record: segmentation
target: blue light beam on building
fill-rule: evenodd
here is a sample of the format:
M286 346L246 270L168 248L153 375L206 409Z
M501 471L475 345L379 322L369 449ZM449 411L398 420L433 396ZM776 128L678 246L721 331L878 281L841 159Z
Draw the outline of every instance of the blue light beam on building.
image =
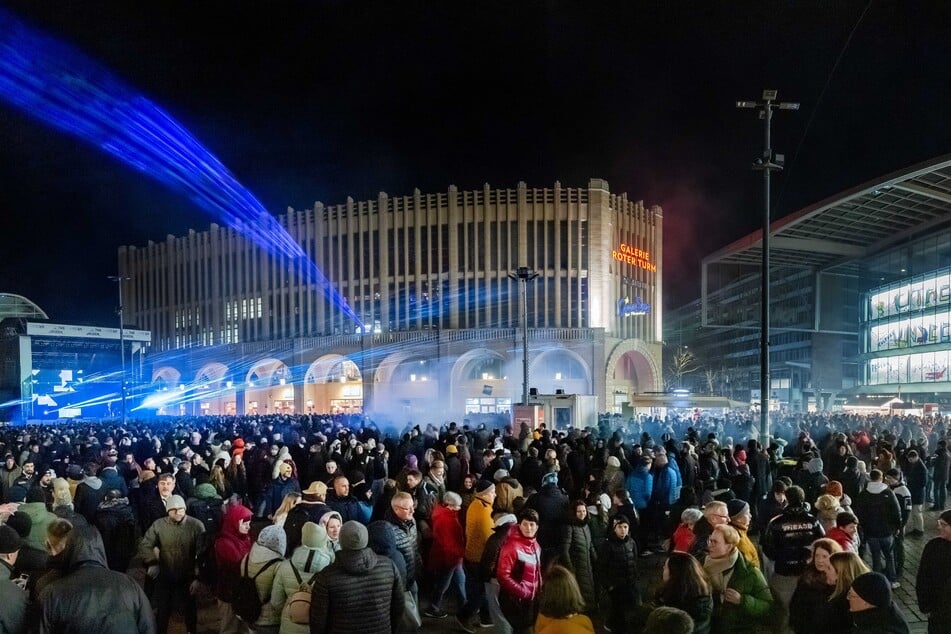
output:
M88 142L187 197L268 252L298 262L329 300L358 324L362 323L323 273L283 227L216 157L166 112L125 85L105 68L63 43L35 32L6 11L0 10L0 97L34 118Z

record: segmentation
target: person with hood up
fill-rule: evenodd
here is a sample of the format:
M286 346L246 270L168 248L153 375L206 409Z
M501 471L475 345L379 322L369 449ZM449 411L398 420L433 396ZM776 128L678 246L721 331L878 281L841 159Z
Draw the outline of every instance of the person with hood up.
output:
M522 632L531 632L537 616L538 600L542 582L542 550L536 538L539 526L539 515L534 509L525 508L517 515L518 523L512 526L501 547L496 572L496 577L500 588L499 601L503 614L515 633Z
M62 575L40 591L38 601L41 614L40 632L93 632L97 634L154 634L158 631L150 603L140 585L126 575L108 568L102 537L94 530L76 531L70 532L64 552L65 568Z
M908 634L910 630L904 616L893 601L891 584L886 576L876 572L869 572L855 578L847 595L850 611L853 621L853 631L857 634Z
M156 519L146 532L139 546L139 553L147 570L147 574L154 582L152 597L157 609L156 621L159 633L166 632L173 605L177 603L184 604L185 627L192 632L197 631L197 607L194 594L198 588L198 582L195 578L195 565L200 541L204 532L204 527L200 521L186 515L186 504L180 496L172 494L167 503L167 517Z
M260 617L252 624L247 624L252 632L262 632L277 633L281 622L281 606L275 606L270 600L273 594L273 588L280 563L269 565L270 561L283 560L286 549L286 537L282 527L271 525L262 529L247 555L239 563L239 576L255 578L255 584L261 605Z
M250 551L252 542L250 536L252 513L247 507L239 504L229 506L223 518L221 531L214 542L214 553L218 575L215 590L218 607L221 634L236 634L247 629L235 614L231 603L237 581L241 574L240 563Z
M328 544L327 530L317 524L307 521L301 529L301 543L288 558L279 565L272 588L271 601L272 608L281 612L280 634L305 634L310 631L308 624L295 623L291 620L289 599L322 570L334 562L335 554Z
M83 469L85 479L77 485L73 502L75 510L83 516L91 525L95 519L95 513L106 492L98 475L99 465L93 462L87 462Z
M128 499L122 495L118 489L113 489L108 491L97 509L94 519L94 524L101 534L105 547L108 565L111 570L125 572L128 568L130 562L136 551L138 536L138 527L134 513Z
M336 552L340 551L339 538L339 533L344 522L340 514L335 511L330 511L320 516L319 525L324 528L328 536L328 547L331 551Z
M404 590L398 570L391 559L378 555L368 547L368 528L354 521L349 521L342 527L340 536L341 548L333 563L318 573L312 591L310 614L310 631L325 634L392 634L399 630L404 609Z

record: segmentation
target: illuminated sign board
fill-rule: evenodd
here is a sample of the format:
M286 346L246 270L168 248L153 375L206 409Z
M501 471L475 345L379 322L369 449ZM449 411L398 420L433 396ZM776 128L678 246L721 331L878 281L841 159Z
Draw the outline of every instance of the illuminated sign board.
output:
M33 336L69 337L74 338L110 339L119 339L120 332L118 328L110 328L68 325L48 323L28 322L27 327L27 334ZM151 342L151 332L125 328L123 332L123 338L128 341Z
M650 253L623 243L616 250L612 250L612 258L620 262L636 266L650 272L656 272L656 265L651 262Z
M618 316L623 317L634 315L645 315L651 313L651 305L642 301L641 297L636 297L633 303L626 297L618 300L617 305L617 312Z
M878 319L932 307L951 304L951 274L945 272L919 281L901 284L897 287L882 287L872 290L869 295L870 319Z

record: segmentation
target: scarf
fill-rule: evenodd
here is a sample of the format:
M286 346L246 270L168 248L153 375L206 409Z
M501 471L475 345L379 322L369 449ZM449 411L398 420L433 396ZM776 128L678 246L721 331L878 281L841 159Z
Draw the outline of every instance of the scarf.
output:
M714 558L709 556L705 559L703 567L710 578L716 592L721 593L726 589L730 576L740 553L735 547L730 554L721 558Z

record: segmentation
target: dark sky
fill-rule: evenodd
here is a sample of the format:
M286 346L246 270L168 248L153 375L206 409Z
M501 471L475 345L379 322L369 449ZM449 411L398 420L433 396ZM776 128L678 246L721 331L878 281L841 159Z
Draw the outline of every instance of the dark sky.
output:
M951 82L945 80L951 59L951 3L851 2L490 2L129 2L13 0L2 5L27 24L75 46L172 114L216 155L273 212L378 195L444 191L451 183L463 188L553 185L584 186L591 177L607 178L612 190L665 208L665 305L675 307L699 294L699 258L756 229L761 221L762 179L749 168L762 149L762 127L754 112L735 109L736 99L758 99L763 88L778 88L781 99L800 101L803 109L774 117L774 148L787 156L787 171L775 180L774 218L913 163L951 152ZM114 322L115 287L104 278L115 271L117 247L206 228L213 219L186 199L80 141L53 130L0 102L0 213L5 225L0 290L30 296L58 322Z

